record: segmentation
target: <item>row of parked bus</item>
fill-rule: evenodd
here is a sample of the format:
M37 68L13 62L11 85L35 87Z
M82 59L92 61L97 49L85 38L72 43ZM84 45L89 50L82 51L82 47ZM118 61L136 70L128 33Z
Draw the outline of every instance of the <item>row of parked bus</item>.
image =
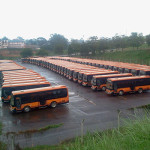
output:
M8 71L2 70L1 75L1 98L2 102L10 102L10 109L12 112L16 112L21 111L28 112L33 108L50 106L54 108L57 104L64 103L68 103L69 101L68 91L67 87L62 85L53 87L51 85L46 79L39 74L30 69L22 68L22 70L17 69L13 69ZM1 68L1 63L0 66Z
M84 86L90 86L94 90L106 90L107 95L108 94L116 94L123 95L124 93L133 92L137 92L141 93L146 90L150 90L150 76L148 75L139 76L135 76L134 77L132 73L124 72L120 72L119 70L107 69L105 67L101 68L73 61L71 61L71 57L70 60L64 60L64 58L47 57L43 58L44 57L40 57L38 58L30 58L24 59L21 61L25 62L38 65L49 69L64 76L69 79L79 83L80 84ZM147 66L147 70L150 67L145 65L145 69Z
M109 70L119 71L121 73L131 73L136 76L139 75L150 75L150 66L138 64L129 63L119 62L109 61L99 60L78 58L70 57L49 57L52 59L56 59L63 60L67 61L74 62L82 64L85 64L98 67L100 68L111 69Z

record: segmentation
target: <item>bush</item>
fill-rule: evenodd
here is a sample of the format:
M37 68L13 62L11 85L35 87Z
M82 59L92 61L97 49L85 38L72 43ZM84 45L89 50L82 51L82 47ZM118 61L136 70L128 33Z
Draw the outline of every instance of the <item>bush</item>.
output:
M46 50L40 49L42 50L40 50L35 54L38 56L48 56L48 51Z
M21 51L21 54L20 52L21 57L26 58L24 57L29 57L33 56L33 52L32 49L26 48L25 48Z

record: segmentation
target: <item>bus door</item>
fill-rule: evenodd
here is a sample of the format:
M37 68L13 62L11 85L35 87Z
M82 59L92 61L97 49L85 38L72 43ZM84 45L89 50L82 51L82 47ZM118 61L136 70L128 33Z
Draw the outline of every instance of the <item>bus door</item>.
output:
M132 81L134 82L131 82L130 88L133 92L135 88L135 82L137 81Z
M21 109L21 101L20 97L16 97L16 101L15 99L17 109Z
M39 100L40 106L42 106L46 104L46 98L44 94L45 93L40 93L39 98L38 96Z

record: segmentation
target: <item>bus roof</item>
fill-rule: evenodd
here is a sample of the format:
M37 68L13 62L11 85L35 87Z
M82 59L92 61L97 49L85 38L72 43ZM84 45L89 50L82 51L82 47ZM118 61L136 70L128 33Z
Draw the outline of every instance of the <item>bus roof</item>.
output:
M25 69L23 70L19 70L7 71L3 71L3 75L4 74L17 73L22 72L35 72L33 70L29 69Z
M98 72L110 72L108 70L104 69L100 70L82 70L78 72L80 73L84 73L84 74L88 73L92 73L95 72L93 73Z
M84 75L91 75L98 74L102 74L106 73L107 74L116 73L117 75L118 71L98 71L100 72L96 71L98 72L85 72Z
M26 74L24 75L29 74L29 75L34 74L39 74L36 72L17 72L19 73L15 73L11 74L12 73L6 74L2 74L5 76L11 76L22 75Z
M10 84L17 84L24 83L35 82L39 82L46 81L48 80L44 79L40 78L42 79L38 79L24 80L19 80L17 81L13 80L9 81L5 81L4 80L3 85Z
M38 74L26 74L24 75L9 76L4 76L3 79L17 78L19 77L23 78L30 77L40 77L40 75Z
M115 81L128 80L137 79L150 78L150 76L131 76L129 77L116 78L110 78L107 80Z
M45 87L30 89L23 90L13 91L12 94L14 95L18 95L30 93L38 92L45 91L58 89L67 88L67 87L63 85L60 85L58 86Z
M130 73L124 73L120 74L113 74L101 75L97 75L92 77L95 78L99 78L110 77L121 76L119 77L124 76L132 76L132 74Z
M40 79L45 79L45 77L39 76L27 76L29 77L21 78L9 78L4 80L4 82L15 81L29 80Z
M24 86L33 85L37 85L42 84L40 85L45 84L49 84L50 86L50 82L47 81L43 82L45 81L41 82L34 82L26 83L22 83L18 84L20 83L16 84L11 84L3 85L2 88L7 87L11 87Z

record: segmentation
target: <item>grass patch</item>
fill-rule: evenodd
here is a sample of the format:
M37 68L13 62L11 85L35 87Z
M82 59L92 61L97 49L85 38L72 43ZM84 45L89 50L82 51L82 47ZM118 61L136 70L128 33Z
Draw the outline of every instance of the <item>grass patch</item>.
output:
M103 60L118 61L132 63L141 64L150 65L150 49L142 49L144 50L140 49L142 50L138 49L140 50L126 50L120 51L110 52L102 53L98 55L97 55L94 57L93 58L101 59Z
M115 129L107 130L103 132L87 133L83 138L83 139L80 137L75 138L73 141L63 143L59 145L53 146L47 146L49 145L42 146L38 146L30 148L26 148L23 150L41 150L39 149L46 150L146 150L150 149L150 120L149 113L147 113L143 118L139 118L135 116L136 119L134 120L124 120L125 126L118 129Z
M7 145L4 143L0 141L0 150L7 150Z
M50 125L37 129L28 130L24 131L14 132L9 132L5 135L13 134L15 135L26 134L31 134L32 133L45 131L50 129L57 128L63 125L63 123L58 124Z
M62 123L59 124L49 125L45 127L38 129L38 131L43 131L54 128L57 128L63 125Z

